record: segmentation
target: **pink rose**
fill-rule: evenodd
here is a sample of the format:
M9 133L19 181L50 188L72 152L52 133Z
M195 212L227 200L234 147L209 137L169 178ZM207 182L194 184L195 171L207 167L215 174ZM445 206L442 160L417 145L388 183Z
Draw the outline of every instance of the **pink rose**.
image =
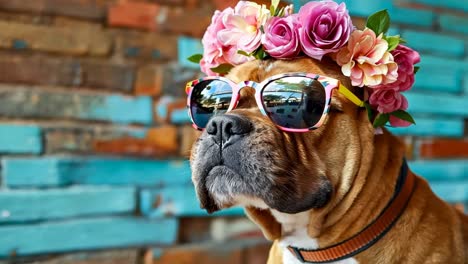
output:
M265 33L262 38L262 43L267 53L271 55L272 57L280 59L285 58L292 58L297 56L301 50L299 41L298 32L299 25L297 19L297 15L292 15L285 17L273 17L268 20L264 27Z
M211 69L216 67L223 63L227 63L226 52L226 47L218 40L217 35L219 31L226 28L223 22L223 19L226 15L235 13L232 8L227 8L221 12L219 11L215 11L211 23L207 29L202 39L202 43L204 50L203 57L200 63L201 71L208 75L216 75L216 73L212 72Z
M320 60L326 54L336 52L346 44L354 27L345 5L344 3L340 4L328 0L326 1L313 1L306 4L300 9L298 14L300 23L302 26L299 31L302 49L308 56Z
M394 59L398 66L398 78L395 82L388 84L384 85L380 85L372 88L385 89L391 89L402 92L411 89L415 81L414 76L414 65L420 62L420 58L419 53L403 45L399 45L390 53L393 55Z
M353 86L360 86L358 87L368 86L372 87L377 85L393 83L397 80L398 75L397 71L398 67L394 60L393 56L388 51L388 44L386 40L382 39L382 34L377 37L371 29L365 28L367 29L353 31L349 40L348 45L340 50L336 56L336 60L339 65L342 66L342 71L344 75L350 77Z
M265 7L253 2L245 1L241 1L235 6L234 13L230 13L223 17L224 28L218 31L218 40L223 46L228 47L229 51L226 57L228 62L234 65L240 64L248 60L248 57L237 53L238 49L250 53L260 47L261 43L261 37L262 35L261 28L270 16L270 11Z
M390 113L399 110L406 110L408 107L408 102L406 98L399 92L394 90L388 89L374 89L371 93L369 101L372 106L377 107L377 111L381 113Z

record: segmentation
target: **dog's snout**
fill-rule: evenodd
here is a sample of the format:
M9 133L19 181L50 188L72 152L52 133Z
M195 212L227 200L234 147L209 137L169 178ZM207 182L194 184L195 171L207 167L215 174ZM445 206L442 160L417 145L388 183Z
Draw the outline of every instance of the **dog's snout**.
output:
M232 137L236 135L241 135L249 133L252 129L252 125L250 121L246 118L241 116L233 115L220 115L212 118L207 125L206 130L208 134L212 136L217 143L224 143L235 138L240 138L238 137Z

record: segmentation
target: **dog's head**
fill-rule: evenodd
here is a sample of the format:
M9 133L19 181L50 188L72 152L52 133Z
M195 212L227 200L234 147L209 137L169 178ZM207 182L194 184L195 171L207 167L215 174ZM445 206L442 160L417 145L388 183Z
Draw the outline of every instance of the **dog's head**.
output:
M247 206L252 215L255 209L273 209L283 213L294 214L312 209L320 210L333 203L333 199L339 199L352 182L358 166L358 158L361 154L360 139L362 129L372 130L365 111L355 105L335 90L333 94L330 111L325 123L317 129L306 133L295 133L283 132L261 113L255 102L253 88L246 87L241 90L239 103L233 111L212 118L197 142L193 146L191 158L192 177L202 208L212 212L235 205ZM342 75L339 67L333 62L325 59L321 62L308 58L284 61L252 61L236 67L230 73L227 78L237 83L247 80L259 82L273 75L291 72L301 72L314 73L335 78L351 89L350 80ZM356 89L355 94L362 97Z

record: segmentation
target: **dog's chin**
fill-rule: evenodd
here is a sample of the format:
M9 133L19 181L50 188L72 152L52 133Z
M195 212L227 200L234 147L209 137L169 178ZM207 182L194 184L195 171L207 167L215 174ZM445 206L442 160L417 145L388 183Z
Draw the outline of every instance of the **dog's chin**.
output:
M300 198L296 197L289 192L280 192L277 190L258 190L242 175L227 166L219 165L212 168L205 177L202 177L203 181L198 182L197 187L197 191L202 208L211 213L234 206L253 207L264 209L274 209L280 212L290 214L294 214L313 209L321 208L327 204L330 199L332 191L331 186L327 180L322 182L317 189Z

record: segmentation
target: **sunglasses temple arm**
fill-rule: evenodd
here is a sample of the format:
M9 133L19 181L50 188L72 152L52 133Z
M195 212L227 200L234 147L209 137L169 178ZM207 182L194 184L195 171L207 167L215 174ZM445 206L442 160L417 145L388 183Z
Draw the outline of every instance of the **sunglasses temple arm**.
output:
M340 83L338 91L342 94L348 99L358 106L360 107L364 107L365 105L365 103L350 91L350 90Z

